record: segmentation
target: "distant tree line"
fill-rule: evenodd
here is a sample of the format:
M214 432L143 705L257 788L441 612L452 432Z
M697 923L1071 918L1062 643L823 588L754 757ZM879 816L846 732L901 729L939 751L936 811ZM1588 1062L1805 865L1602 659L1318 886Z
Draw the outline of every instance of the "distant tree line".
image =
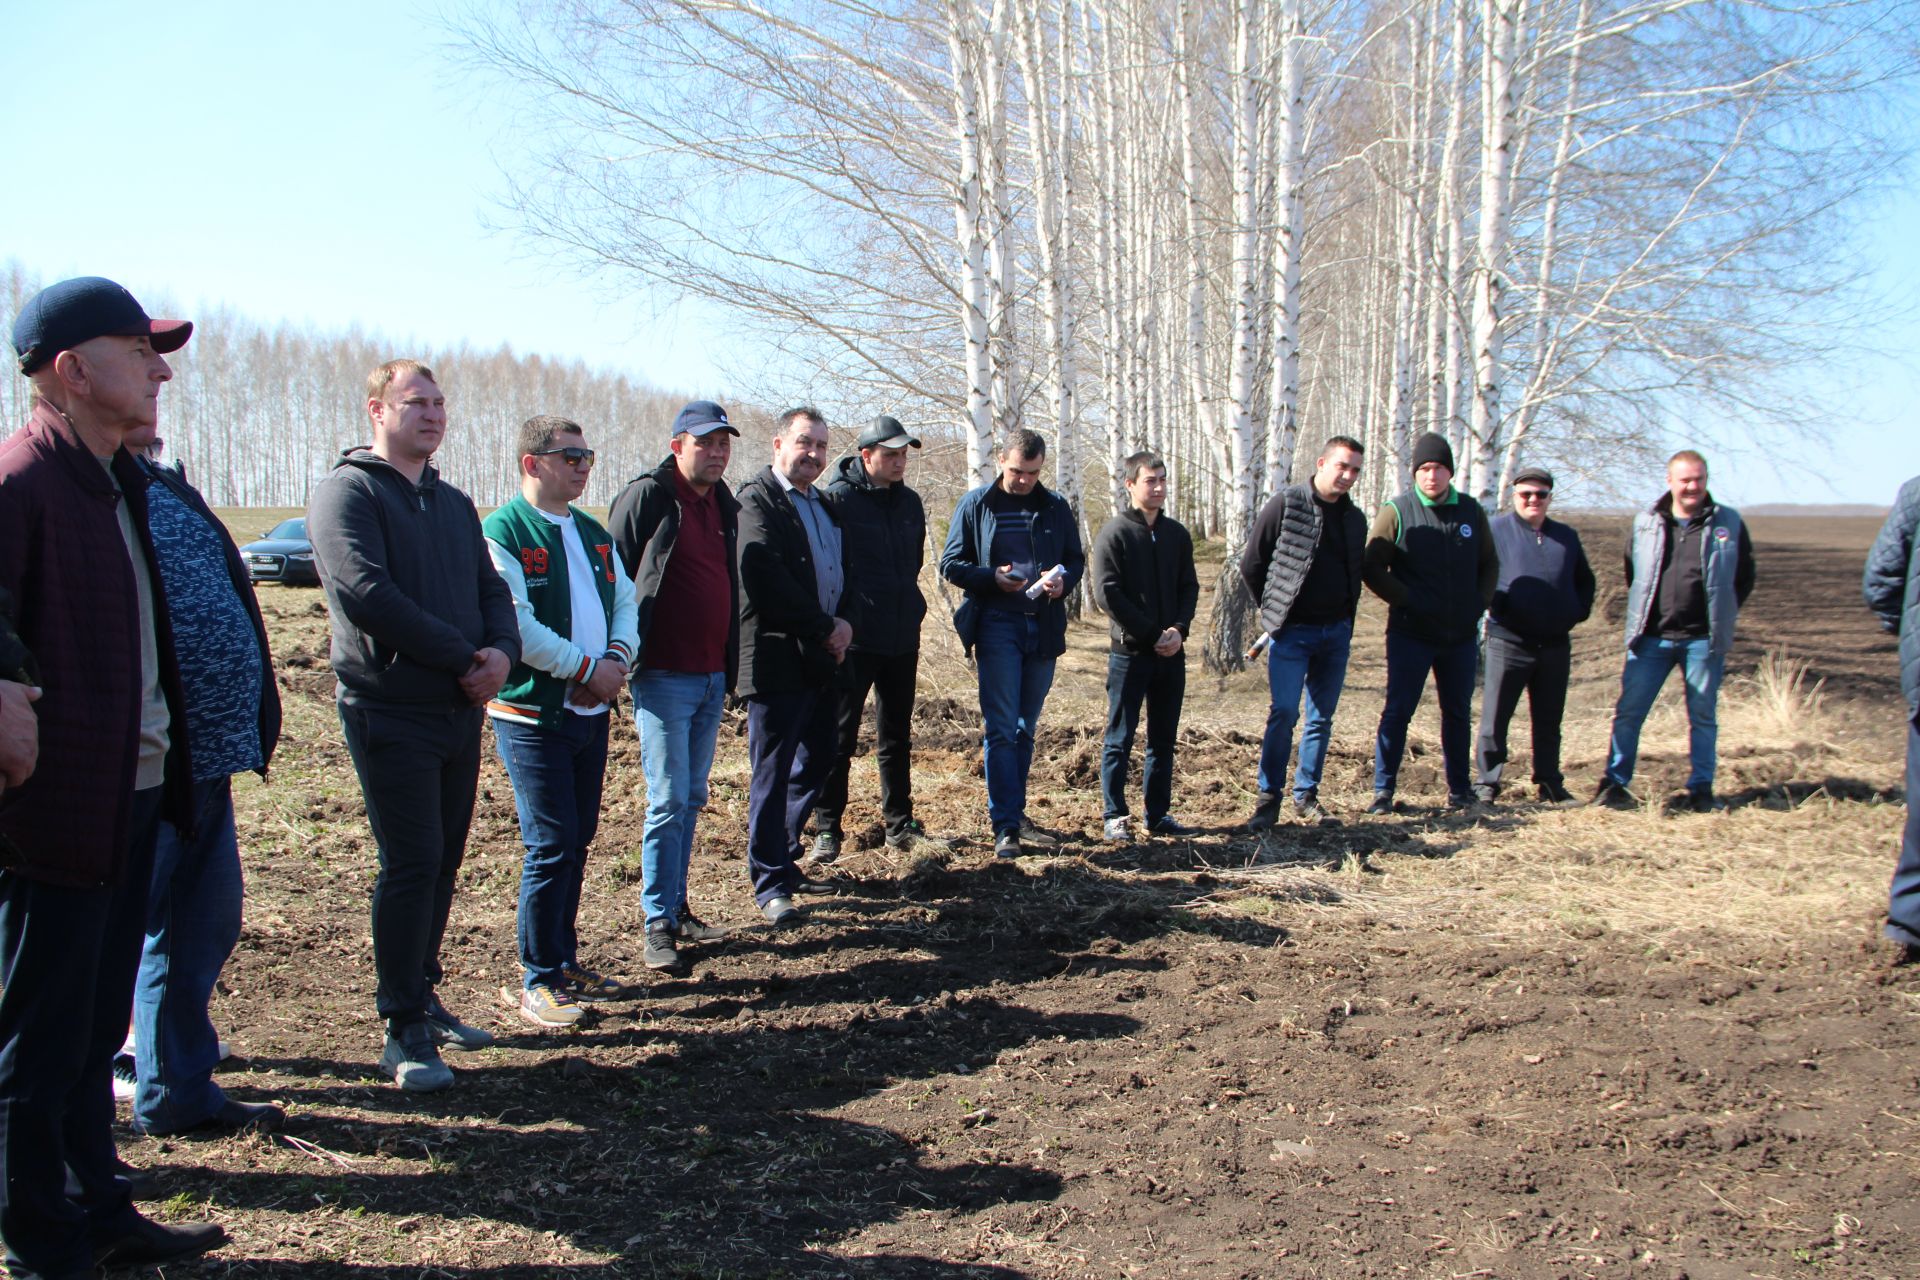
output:
M437 462L442 474L485 504L498 504L515 491L514 429L527 417L546 412L571 417L584 425L600 458L588 500L605 505L626 481L664 458L672 418L686 398L623 374L500 348L485 352L468 346L398 350L388 340L356 330L332 334L281 322L263 323L224 308L185 316L196 324L193 339L170 359L176 375L163 396L161 431L170 459L179 459L208 500L220 506L304 507L310 487L327 473L344 448L368 442L370 435L364 407L366 375L380 363L401 354L423 360L434 370L449 398L452 429ZM10 333L16 311L45 283L15 261L0 269L0 333ZM31 409L32 384L12 370L0 382L0 418L9 433ZM181 314L160 296L141 299L153 314ZM746 413L756 426L765 417Z

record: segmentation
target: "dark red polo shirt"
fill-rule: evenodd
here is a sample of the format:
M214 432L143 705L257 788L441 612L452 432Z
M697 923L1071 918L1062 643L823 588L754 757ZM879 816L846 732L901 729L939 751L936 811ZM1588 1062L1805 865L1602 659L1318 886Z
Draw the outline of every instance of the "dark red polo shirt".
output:
M726 670L726 644L732 622L732 598L725 539L714 489L698 494L675 467L673 477L680 516L678 532L655 599L649 633L645 641L642 668L704 674Z

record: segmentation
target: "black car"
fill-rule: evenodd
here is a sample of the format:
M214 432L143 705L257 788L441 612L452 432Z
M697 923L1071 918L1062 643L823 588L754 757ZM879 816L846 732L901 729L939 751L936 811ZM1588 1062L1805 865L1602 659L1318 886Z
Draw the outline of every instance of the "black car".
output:
M239 550L253 582L279 582L285 584L319 585L320 581L311 544L307 537L305 517L284 520L260 540L243 545Z

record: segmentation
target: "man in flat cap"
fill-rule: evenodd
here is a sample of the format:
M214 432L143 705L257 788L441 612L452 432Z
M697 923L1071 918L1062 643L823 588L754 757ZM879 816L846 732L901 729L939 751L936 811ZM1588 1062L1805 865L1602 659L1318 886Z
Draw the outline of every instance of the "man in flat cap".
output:
M911 718L916 696L921 624L928 609L918 581L925 559L926 517L920 496L904 482L910 453L922 445L896 418L880 414L858 436L857 453L838 460L821 490L841 529L846 549L843 611L854 628L837 703L837 745L814 814L813 864L830 864L840 855L843 841L842 818L848 798L850 771L869 690L875 705L875 749L887 846L900 851L947 848L950 842L929 836L913 812L911 789Z
M113 1142L112 1060L124 1037L141 950L155 843L162 818L190 826L192 764L181 722L182 694L162 579L148 527L147 482L125 445L129 435L156 422L159 391L173 374L164 356L189 340L190 322L151 319L126 288L89 276L50 286L21 309L11 334L20 369L35 386L32 416L0 448L0 593L12 595L19 638L39 662L39 759L31 775L0 797L0 1216L0 1228L13 1276L91 1277L97 1264L138 1265L193 1256L226 1240L217 1223L162 1225L139 1216ZM70 1168L79 1194L67 1192Z
M1540 800L1560 806L1574 803L1560 769L1561 727L1570 677L1570 631L1591 614L1597 584L1577 533L1566 524L1547 518L1553 495L1553 476L1543 467L1529 466L1515 474L1511 490L1515 509L1490 519L1490 528L1499 563L1499 576L1487 621L1483 698L1476 756L1475 796L1485 804L1497 800L1508 753L1508 729L1523 690L1529 701L1532 738L1532 778Z

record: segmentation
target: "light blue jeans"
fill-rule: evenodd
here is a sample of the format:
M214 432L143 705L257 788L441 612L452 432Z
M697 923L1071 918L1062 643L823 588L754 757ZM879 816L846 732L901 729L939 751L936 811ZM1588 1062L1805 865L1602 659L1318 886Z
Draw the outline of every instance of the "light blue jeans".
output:
M1640 733L1645 719L1672 669L1682 667L1690 732L1689 739L1690 771L1686 789L1696 792L1711 790L1717 765L1717 694L1724 672L1724 656L1713 654L1709 636L1676 641L1641 635L1629 646L1611 730L1605 781L1626 788L1634 775Z
M990 824L996 836L1019 829L1027 823L1026 796L1037 724L1054 676L1055 659L1041 656L1040 625L1034 616L1008 611L983 610L974 647L984 731L984 771L986 776Z
M697 816L708 800L708 782L725 695L724 672L701 674L642 669L630 680L648 797L642 840L643 904L646 923L661 921L677 926L687 905L687 881Z

